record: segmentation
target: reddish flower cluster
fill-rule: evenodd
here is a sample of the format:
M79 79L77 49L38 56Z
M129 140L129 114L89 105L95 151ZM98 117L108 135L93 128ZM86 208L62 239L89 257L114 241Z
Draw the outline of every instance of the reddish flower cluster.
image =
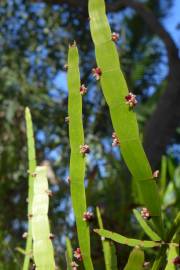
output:
M142 219L149 220L151 217L149 210L146 208L142 208L141 212L140 212L142 217L144 218Z
M112 41L117 42L119 39L119 34L115 32L113 32L112 35Z
M99 80L102 74L102 72L100 68L98 67L94 68L92 70L93 76L97 79L95 80Z
M88 211L86 212L84 212L83 216L83 220L86 221L91 221L93 218L93 213Z
M153 176L154 178L158 178L159 174L159 170L157 170L153 172Z
M82 261L82 257L80 248L77 248L74 252L74 256L78 261Z
M72 261L71 264L72 270L77 270L77 269L79 265L74 261Z
M115 132L113 132L112 135L113 142L112 143L113 148L115 146L117 146L121 143L120 142Z
M90 153L90 149L88 145L86 143L85 145L81 145L80 148L80 153L84 155L85 154L86 154Z
M175 266L176 265L180 266L180 256L178 256L172 260L172 262Z
M135 95L130 92L129 93L126 97L125 95L126 104L129 105L130 109L131 108L135 107L137 103L138 103L136 99L136 95Z
M87 89L83 83L80 88L80 94L83 95L87 93Z

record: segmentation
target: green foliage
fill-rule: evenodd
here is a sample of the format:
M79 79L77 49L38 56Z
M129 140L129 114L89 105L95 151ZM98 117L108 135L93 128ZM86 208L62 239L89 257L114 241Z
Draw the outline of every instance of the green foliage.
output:
M85 191L84 181L85 175L85 157L80 151L80 146L84 144L84 136L82 120L82 98L80 92L80 85L79 60L78 51L75 44L69 47L68 60L68 88L69 92L68 101L69 130L69 135L71 152L70 161L70 183L71 195L72 203L76 220L77 230L79 243L81 251L83 257L83 261L85 269L89 270L93 269L90 252L90 242L89 227L88 223L83 220L83 214L87 211Z
M47 168L44 166L40 166L35 169L34 175L35 178L34 183L34 192L32 208L32 216L29 216L30 219L32 219L32 226L33 248L33 255L35 264L37 269L42 270L54 270L55 268L54 255L53 248L51 240L50 228L48 218L49 197L48 193L49 193L47 177Z
M144 240L140 240L136 239L128 238L119 234L106 230L102 229L95 229L94 231L100 235L101 236L112 240L121 244L130 246L134 247L137 246L145 248L150 248L154 247L161 246L161 242L150 241Z
M25 112L27 136L28 154L28 160L29 164L28 169L29 176L28 183L28 215L29 217L32 213L33 191L33 187L34 179L32 175L35 170L36 166L36 161L35 146L33 130L33 127L31 115L29 108L26 108ZM28 232L26 244L26 249L25 251L26 255L24 260L23 269L24 270L28 270L29 268L29 262L32 251L32 223L31 219L29 219L28 228Z
M161 169L160 182L159 180L160 184L160 194L162 198L163 198L167 183L167 159L164 155L162 158L161 165Z
M135 209L134 208L133 212L137 220L144 231L153 241L159 241L162 239L159 237L160 236L156 234L147 223L141 216L141 214Z
M90 0L89 3L90 28L92 37L95 45L95 50L97 63L103 72L100 80L103 92L110 111L112 121L114 129L120 141L121 152L128 167L134 179L138 183L141 194L145 205L149 210L157 230L160 235L163 235L163 228L161 218L161 206L157 186L152 174L150 166L143 149L140 139L136 117L134 111L125 104L125 97L128 93L128 88L120 67L119 59L115 45L112 40L110 28L105 13L105 6L103 0Z
M72 268L71 263L73 259L72 258L72 248L70 239L67 237L66 238L66 256L67 270L71 270Z
M134 248L130 254L127 264L124 269L125 270L143 270L144 257L144 253L141 249L137 248Z
M52 182L56 195L51 206L53 232L57 232L56 247L60 252L56 259L62 263L61 267L65 270L64 241L64 235L71 235L73 246L76 241L76 231L69 215L70 208L68 186L63 179L67 171L67 159L69 148L64 119L66 113L67 95L58 85L58 92L53 83L57 74L64 75L61 71L64 62L67 40L77 38L82 58L82 81L91 80L90 73L92 62L92 45L86 23L87 11L81 7L70 9L68 3L52 6L41 3L25 3L21 0L17 1L3 1L0 10L1 43L0 56L0 82L1 86L0 101L0 127L1 131L0 148L1 157L0 172L1 177L0 182L0 240L1 244L0 259L0 269L7 270L20 269L25 254L23 270L28 269L32 241L31 228L32 219L29 219L28 236L25 251L21 237L25 224L25 199L27 187L25 164L26 156L25 140L26 136L24 125L24 107L28 105L32 108L36 138L38 164L46 159L52 161L51 173L55 170L57 181ZM124 97L128 92L119 64L118 56L114 45L111 40L111 32L106 19L103 2L93 0L91 22L91 27L96 49L97 62L103 72L101 79L104 94L108 103L114 128L121 142L121 151L130 171L133 175L136 198L131 198L130 177L118 153L110 148L110 133L112 128L108 115L108 108L100 92L93 88L85 98L86 105L83 109L84 128L87 134L86 141L92 145L91 155L87 163L87 202L93 209L97 205L101 205L103 220L105 227L126 235L138 234L134 237L141 239L141 233L134 220L130 218L132 209L145 204L149 209L157 226L151 228L151 221L146 223L135 209L134 213L137 220L144 231L153 241L143 241L129 238L111 233L119 242L133 246L137 244L143 247L160 241L157 249L146 249L147 256L154 260L154 256L158 253L152 269L175 269L171 262L177 252L178 218L171 227L172 221L179 208L180 197L179 188L179 178L180 172L168 158L163 158L160 179L157 183L160 193L160 199L157 194L157 189L140 141L134 112L125 105ZM157 99L166 86L166 78L161 84L156 78L155 71L161 63L160 55L165 51L142 22L137 14L126 16L121 20L121 24L111 12L111 26L119 32L124 31L124 40L119 49L121 57L121 65L126 74L130 89L140 94L141 104L137 107L138 119L142 128L156 106ZM79 91L80 84L78 62L78 54L75 47L71 47L69 53L71 59L68 74L69 93L69 101L71 158L70 167L70 185L80 245L86 269L93 269L90 254L89 224L81 220L84 213L87 209L84 183L85 169L85 159L79 154L79 146L85 142L82 125L82 103ZM100 238L92 233L92 256L95 269L104 269L104 263L100 264L101 256L98 245L103 244L106 269L117 269L117 260L121 256L119 263L120 270L125 264L127 255L126 247L117 245L117 258L114 243L107 239L97 242ZM29 162L29 193L28 216L32 214L32 201L33 179L31 173L35 171L36 163L30 112L27 107L26 115ZM39 248L35 252L35 261L43 258L53 261L52 247L48 235L49 231L39 222L33 227L39 234L46 232ZM141 267L142 251L136 249L131 253L127 266L130 270ZM161 14L159 1L148 0L145 5L155 11ZM72 252L71 244L67 238L67 268L71 270ZM162 202L165 234L160 238L161 227L160 214L160 201ZM150 98L147 89L153 86L158 91ZM107 232L103 227L101 216L97 213L100 230ZM37 206L40 217L42 200ZM110 5L116 1L109 1ZM94 226L95 219L90 226ZM161 238L167 243L161 242Z
M116 250L114 244L108 240L101 237L102 244L103 248L104 257L106 270L117 270L117 263ZM99 208L97 206L96 209L96 215L97 213L98 222L100 229L103 229L103 224Z
M152 270L158 270L162 268L162 267L166 265L166 253L168 246L167 244L163 245L162 245L156 257L152 267ZM171 243L174 237L178 232L179 234L180 226L180 212L179 212L173 222L170 229L169 230L166 234L166 243ZM169 246L173 247L178 245L170 245Z
M177 257L178 255L178 247L176 247L172 245L171 245L168 250L167 253L168 257L167 255L167 264L165 270L176 270L176 266L173 263L173 259ZM175 234L172 240L178 242L180 239L178 238L180 238L178 234Z

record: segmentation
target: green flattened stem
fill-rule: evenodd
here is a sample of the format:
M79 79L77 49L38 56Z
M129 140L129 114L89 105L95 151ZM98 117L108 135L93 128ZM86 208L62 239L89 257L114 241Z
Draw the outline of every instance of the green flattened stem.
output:
M83 263L86 270L90 270L94 268L91 260L90 247L90 239L89 226L87 222L83 220L83 214L87 211L85 191L84 181L85 173L85 156L80 153L80 146L84 144L84 136L82 118L82 98L80 94L80 80L79 65L79 61L78 50L75 44L69 47L68 60L68 89L69 93L68 100L69 131L70 146L71 150L70 163L70 184L72 203L74 211L76 221L77 229L79 244L81 251L83 259Z
M161 204L156 183L153 178L151 169L140 140L138 126L136 116L133 110L129 108L125 101L125 96L128 95L128 88L124 77L120 67L119 58L116 47L112 39L110 27L105 12L105 7L104 0L89 0L89 6L90 28L92 37L95 47L96 58L98 67L101 69L102 73L100 80L104 96L109 107L111 117L114 129L120 141L121 153L133 177L138 184L145 205L150 212L154 223L159 234L163 235L163 229L161 217Z
M73 259L72 256L72 248L70 240L67 236L66 239L66 256L67 270L72 270L72 268L71 263Z
M179 254L178 250L179 248L175 246L171 245L171 247L170 245L167 253L168 254L167 263L165 270L176 270L176 266L173 263L173 259L175 259ZM175 234L173 238L173 241L178 242L179 242L180 238L179 234Z
M28 169L29 173L28 186L28 216L32 214L32 210L33 190L33 182L34 180L32 174L35 170L36 166L36 161L35 146L33 130L33 127L31 115L29 108L26 108L25 111L26 128L28 152ZM28 232L25 251L26 255L24 259L23 268L23 270L28 270L29 268L30 256L31 258L32 252L32 228L31 219L29 219L28 226Z
M33 255L36 267L39 270L54 270L55 266L53 246L50 238L51 238L49 222L48 218L49 198L48 192L47 169L45 166L37 166L34 175L35 179L34 180L34 192L32 208L32 226L33 248Z
M161 241L161 239L151 228L143 218L142 219L140 212L135 209L134 208L133 212L136 218L140 225L143 229L146 234L154 241Z
M105 262L106 270L117 270L117 260L115 247L113 243L107 240L102 237L101 237L103 249L104 256ZM97 206L96 210L98 221L98 222L100 229L103 229L103 224L99 208Z
M141 240L128 238L119 234L106 230L102 229L95 229L97 230L93 230L101 236L114 241L118 243L134 247L139 246L137 247L150 248L158 246L161 246L161 242L149 241L145 240Z
M134 248L130 254L128 261L124 269L125 270L143 270L144 258L144 253L141 249L137 248Z

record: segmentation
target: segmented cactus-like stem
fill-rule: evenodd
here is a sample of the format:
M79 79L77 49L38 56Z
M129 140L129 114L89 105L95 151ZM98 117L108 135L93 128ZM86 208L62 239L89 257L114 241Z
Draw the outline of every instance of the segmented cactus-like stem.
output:
M76 221L78 237L79 244L82 256L83 263L86 270L93 270L93 265L91 260L90 249L90 241L89 226L87 222L83 221L83 214L87 211L84 181L85 173L85 153L82 153L82 146L85 146L84 141L84 136L82 118L82 97L79 90L80 88L79 58L77 48L75 44L69 47L68 60L68 89L69 93L68 100L68 114L70 119L69 124L69 135L71 152L70 161L70 184L72 203L74 211Z
M34 179L32 175L32 174L35 170L36 166L36 161L35 146L33 130L33 126L30 109L26 107L25 112L26 128L28 152L28 170L29 174L28 181L28 215L29 217L32 213L32 209L33 191L33 185ZM28 231L27 236L25 253L26 253L24 260L23 266L23 270L28 270L29 268L29 263L32 251L32 228L31 219L29 219L28 224Z
M161 217L161 204L155 179L153 178L153 174L141 143L139 133L136 116L133 110L133 105L131 108L127 103L127 98L129 93L127 85L120 66L118 53L117 52L116 46L112 40L112 36L109 24L105 12L105 7L104 0L89 0L89 6L90 28L93 41L95 46L95 50L97 65L101 70L100 82L102 87L103 93L108 104L113 125L116 134L120 141L120 146L122 155L133 177L138 184L140 189L145 207L147 207L151 213L153 221L159 234L163 235L163 229Z
M118 243L125 245L136 247L136 246L146 248L150 248L158 246L161 247L166 246L164 247L171 246L178 247L179 245L179 243L166 241L156 241L142 240L130 238L124 236L120 234L116 233L103 229L95 229L94 231L100 235L101 236L105 238L110 239Z
M114 241L121 244L130 246L135 247L137 246L145 248L150 248L163 245L162 244L162 242L157 241L140 240L136 239L128 238L124 236L107 230L101 229L95 229L97 230L93 230L97 233L102 237L113 240Z
M113 243L108 240L101 237L101 238L103 249L106 270L117 270L117 260L115 247ZM97 206L96 210L98 222L100 229L103 229L103 224L99 208Z
M48 188L47 172L47 168L44 166L37 166L34 175L34 192L32 208L32 217L28 217L32 219L32 226L33 248L33 254L35 265L38 270L55 270L54 254L53 247L51 240L50 228L49 224L48 215L49 201L49 197L47 192Z

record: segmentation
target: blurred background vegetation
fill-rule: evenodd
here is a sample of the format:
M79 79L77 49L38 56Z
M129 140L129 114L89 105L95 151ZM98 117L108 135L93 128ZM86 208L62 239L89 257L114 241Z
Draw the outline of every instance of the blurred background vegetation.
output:
M0 240L1 244L0 255L0 269L20 269L24 257L17 251L17 247L25 247L25 242L21 237L27 226L27 154L24 113L25 106L29 106L31 110L34 124L38 164L47 163L49 167L49 179L54 195L51 200L50 215L52 230L56 236L55 241L57 265L65 270L65 235L70 236L75 249L76 245L76 231L69 193L69 186L67 181L69 157L68 126L64 119L67 115L67 94L66 73L63 68L67 58L68 44L76 40L81 56L81 71L82 82L88 86L88 94L83 98L84 104L83 110L86 141L90 146L91 152L88 159L86 179L88 205L94 210L96 205L100 206L105 227L128 236L143 237L140 229L132 216L132 208L139 206L130 176L124 164L118 149L112 147L112 127L107 106L98 85L92 78L91 70L95 65L94 50L89 30L89 20L87 10L87 2L83 0L78 1L72 0L63 1L59 0L45 1L1 0L0 5ZM178 1L172 0L147 0L141 1L123 0L111 1L106 1L108 14L112 30L120 34L120 39L117 46L123 68L129 87L138 97L139 103L136 110L141 134L149 159L154 170L160 168L162 154L167 156L163 164L167 181L164 193L164 210L168 214L170 221L166 220L166 227L173 219L180 199L179 184L180 179L178 165L180 158L179 151L179 131L180 107L178 103L180 99L180 63L178 43L178 32L180 25L176 17L179 6ZM92 233L92 255L96 270L104 269L101 244L98 237ZM120 270L127 260L129 248L117 246L117 251ZM92 228L97 226L96 217L92 223ZM146 256L152 256L154 251Z

